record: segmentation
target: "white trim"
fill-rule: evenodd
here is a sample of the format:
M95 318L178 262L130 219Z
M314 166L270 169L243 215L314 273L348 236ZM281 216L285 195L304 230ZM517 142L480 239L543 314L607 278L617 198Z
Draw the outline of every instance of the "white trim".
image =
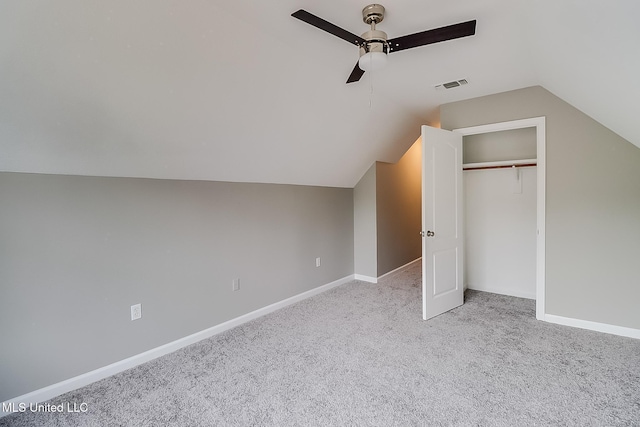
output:
M380 280L397 272L421 260L423 258L421 257L418 258L403 265L378 277L377 280Z
M536 300L536 295L535 293L515 291L508 289L494 288L488 287L490 288L479 288L471 287L467 285L466 289L497 294L529 299Z
M354 275L355 279L356 280L363 281L376 284L378 280L377 278L369 276L357 274Z
M544 318L546 311L546 220L546 119L543 117L537 119L536 131L537 145L537 240L536 291L536 318L540 319Z
M201 331L128 358L49 386L34 391L3 402L2 405L10 405L17 408L20 403L39 403L85 386L100 380L124 371L218 334L285 307L316 295L354 280L354 275L350 275L327 284L318 287L264 307ZM0 406L0 418L11 413L3 411Z
M529 118L525 119L494 123L455 129L452 131L461 133L464 135L472 135L495 132L499 131L512 130L531 127L538 127L542 121L543 124L546 117L542 116L541 117Z
M551 323L584 329L610 334L638 339L640 339L640 329L636 329L625 327L607 324L584 320L563 317L561 316L546 314L542 320Z
M454 129L454 131L462 134L463 136L532 127L536 127L537 165L537 233L536 266L536 319L545 321L546 270L546 190L546 121L545 117L537 117L533 118L462 128Z

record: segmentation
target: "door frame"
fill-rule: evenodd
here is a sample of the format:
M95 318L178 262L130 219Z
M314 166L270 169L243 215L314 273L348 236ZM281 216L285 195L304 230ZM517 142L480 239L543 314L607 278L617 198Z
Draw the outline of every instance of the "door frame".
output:
M545 206L546 198L546 121L544 116L538 117L483 125L453 129L453 131L462 134L463 136L534 127L536 129L537 185L536 215L537 227L536 252L536 318L539 320L545 320L545 307L546 269L545 260L546 253L545 249L546 233L546 210Z

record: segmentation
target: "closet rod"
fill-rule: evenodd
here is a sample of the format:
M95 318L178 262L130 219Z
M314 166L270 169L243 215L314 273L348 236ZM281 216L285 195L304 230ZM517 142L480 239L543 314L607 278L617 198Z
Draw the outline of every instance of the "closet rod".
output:
M486 166L485 166L463 167L463 170L474 170L495 169L503 168L524 167L537 166L537 163L526 163L524 164L500 165Z

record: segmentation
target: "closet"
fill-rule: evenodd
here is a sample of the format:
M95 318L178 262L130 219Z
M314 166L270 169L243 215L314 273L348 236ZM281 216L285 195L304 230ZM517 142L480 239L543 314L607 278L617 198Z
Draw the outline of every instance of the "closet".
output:
M530 127L463 136L463 162L465 237L465 288L534 299L536 298L537 200L537 174L536 127Z

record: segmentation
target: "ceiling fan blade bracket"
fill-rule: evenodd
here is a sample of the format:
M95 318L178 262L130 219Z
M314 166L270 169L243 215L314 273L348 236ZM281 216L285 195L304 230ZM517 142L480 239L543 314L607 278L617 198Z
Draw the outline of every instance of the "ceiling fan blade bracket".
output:
M360 46L360 56L370 52L381 52L387 54L391 51L389 43L385 40L378 40L374 39L372 40L368 40Z

